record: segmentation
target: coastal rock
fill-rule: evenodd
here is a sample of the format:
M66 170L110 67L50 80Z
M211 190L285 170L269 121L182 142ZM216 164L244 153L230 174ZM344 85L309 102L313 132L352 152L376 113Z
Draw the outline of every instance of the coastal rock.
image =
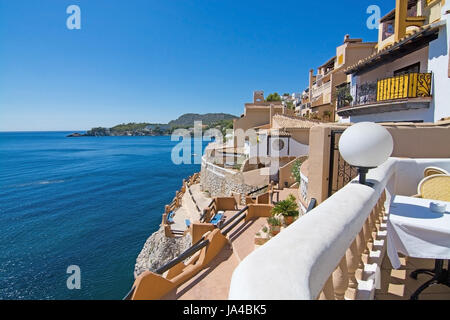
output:
M135 277L137 277L142 273L148 270L154 272L159 268L172 260L188 249L192 244L192 240L190 234L180 238L167 238L164 233L164 229L161 228L149 237L139 255L136 261L134 273Z
M66 137L80 137L85 136L79 133L72 133L74 134L70 134Z

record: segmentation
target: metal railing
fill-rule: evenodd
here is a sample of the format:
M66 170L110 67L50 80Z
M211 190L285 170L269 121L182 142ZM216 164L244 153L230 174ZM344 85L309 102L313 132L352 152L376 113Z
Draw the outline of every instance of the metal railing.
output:
M225 236L232 230L243 220L246 218L247 214L243 214L243 215L238 218L238 219L234 221L234 223L229 226L229 227L222 231L220 232Z
M269 187L267 184L266 186L262 187L247 194L247 196L250 196L264 190L265 189Z
M187 188L189 193L192 200L195 205L197 211L200 213L202 212L198 205L198 204L188 184Z
M346 84L341 86L337 88L336 92L336 96L337 108L340 109L347 106L350 106L353 100L353 98L351 95L351 89L350 82Z
M200 222L204 222L206 217L207 209L204 209L202 215L200 217ZM207 208L212 209L212 207L215 203L215 199L212 199L211 203L207 206Z
M222 234L225 236L232 230L243 220L247 217L247 212L249 208L250 207L246 206L231 218L228 220L226 222L220 229Z
M132 297L136 288L134 287L136 286L133 286L123 299L124 300L131 300Z
M205 247L209 244L209 240L205 239L205 237L202 237L199 241L184 252L179 256L158 269L153 273L161 275L163 274L170 269L181 262L182 262L190 257ZM135 290L135 286L134 285L123 299L124 300L131 300Z
M422 97L427 97L431 96L431 85L432 73L410 73L408 74L380 80L377 83L377 101L393 100L398 99Z
M375 82L369 82L356 85L352 87L348 86L340 90L343 92L337 95L337 106L339 110L344 107L357 106L361 106L378 102L393 101L401 99L425 97L431 97L432 85L432 73L409 73L407 74L381 79ZM351 91L351 100L348 96L349 91Z
M208 245L209 245L209 240L205 239L203 236L197 243L193 245L179 256L156 270L154 273L161 275L175 266L180 263L192 256L199 251ZM243 220L246 218L248 209L250 207L246 206L237 213L223 224L220 229L222 234L225 236L239 224ZM124 300L131 300L135 290L134 285L131 289L123 299ZM210 205L211 207L214 203L214 199Z
M195 244L184 252L179 256L163 266L159 268L155 271L155 273L161 275L176 265L190 257L205 247L209 244L209 240L208 240L203 237L201 240L200 240Z
M242 214L246 212L249 208L250 207L246 206L237 213L232 217L225 222L220 228L220 230L222 230L229 225L237 218ZM224 235L226 234L224 233L223 233Z

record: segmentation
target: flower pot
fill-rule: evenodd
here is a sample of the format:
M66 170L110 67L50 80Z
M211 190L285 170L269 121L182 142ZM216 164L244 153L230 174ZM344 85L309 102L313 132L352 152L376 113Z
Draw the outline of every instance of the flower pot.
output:
M284 221L286 225L290 225L291 224L295 221L295 217L293 216L284 216Z
M264 245L269 239L269 238L261 236L256 236L255 239L255 245Z
M271 226L270 229L271 235L274 236L275 236L280 233L281 229L281 226Z

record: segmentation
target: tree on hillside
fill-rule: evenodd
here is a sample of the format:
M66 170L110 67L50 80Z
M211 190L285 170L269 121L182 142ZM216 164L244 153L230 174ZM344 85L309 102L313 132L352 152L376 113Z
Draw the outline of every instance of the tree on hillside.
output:
M291 110L295 110L295 107L293 102L291 101L286 101L286 107Z
M282 101L282 99L280 95L276 92L275 93L269 94L266 99L266 103L267 102Z

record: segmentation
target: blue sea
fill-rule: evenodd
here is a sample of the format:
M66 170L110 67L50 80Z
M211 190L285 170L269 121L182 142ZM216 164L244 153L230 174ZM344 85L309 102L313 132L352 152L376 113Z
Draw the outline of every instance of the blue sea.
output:
M148 237L159 228L162 213L166 204L170 203L185 178L200 170L200 165L175 165L171 160L172 148L179 142L172 142L169 137L94 137L66 138L68 132L28 132L24 133L0 133L0 299L123 299L134 281L133 272L136 258ZM81 289L68 290L66 283L68 277L67 268L72 265L80 266L81 273Z

